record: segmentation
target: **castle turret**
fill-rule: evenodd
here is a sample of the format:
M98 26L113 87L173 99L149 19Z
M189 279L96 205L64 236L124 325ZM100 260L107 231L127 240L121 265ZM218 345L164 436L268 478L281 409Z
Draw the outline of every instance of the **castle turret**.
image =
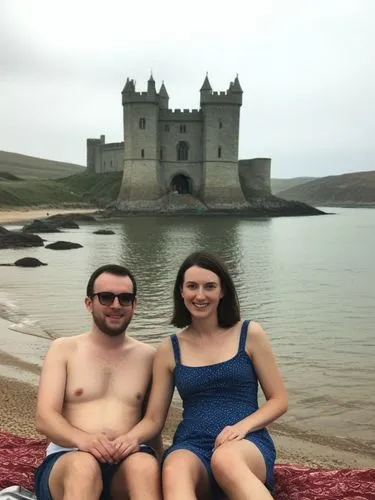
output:
M148 81L147 91L148 95L149 95L154 98L156 97L156 92L155 81L153 78L152 72Z
M212 88L209 81L208 76L208 74L206 74L204 81L200 90L201 98L201 102L203 97L212 93Z
M163 81L159 91L159 107L162 109L168 109L169 105L169 96L167 92L166 88Z
M221 209L241 208L247 206L241 187L238 174L238 145L240 110L242 103L242 90L237 76L226 92L213 92L207 76L206 75L201 91L201 104L203 115L203 175L205 180L200 194L201 198L210 208Z

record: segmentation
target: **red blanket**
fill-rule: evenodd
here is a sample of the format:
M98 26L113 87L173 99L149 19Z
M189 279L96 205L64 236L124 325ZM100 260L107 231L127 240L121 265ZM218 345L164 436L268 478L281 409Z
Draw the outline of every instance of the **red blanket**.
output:
M275 500L375 500L375 469L358 470L348 469L333 470L315 469L286 465L277 465L275 473L276 485L274 495ZM13 485L19 485L33 491L33 476L35 468L43 459L46 445L46 440L28 439L0 431L0 489Z

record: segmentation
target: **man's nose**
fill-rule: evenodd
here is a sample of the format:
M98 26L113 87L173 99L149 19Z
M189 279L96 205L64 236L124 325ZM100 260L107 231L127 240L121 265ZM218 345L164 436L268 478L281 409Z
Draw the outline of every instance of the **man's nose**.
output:
M111 307L122 307L119 301L119 297L115 296L117 297L114 297L114 299L111 305Z

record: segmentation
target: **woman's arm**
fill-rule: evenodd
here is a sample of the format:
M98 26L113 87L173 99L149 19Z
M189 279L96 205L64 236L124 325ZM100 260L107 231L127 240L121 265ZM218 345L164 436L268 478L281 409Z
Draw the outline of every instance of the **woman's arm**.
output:
M288 403L288 398L282 377L277 365L276 360L266 333L261 326L261 325L255 322L250 322L248 332L246 346L246 350L251 359L261 386L267 401L255 412L232 426L227 426L223 430L217 437L215 443L215 447L219 446L227 441L242 439L247 433L261 429L274 421L287 411Z
M168 338L161 343L157 350L154 361L152 383L150 394L145 415L142 420L131 429L126 435L118 437L115 441L115 445L118 450L116 456L116 460L121 460L131 453L137 450L140 444L148 442L155 438L163 429L173 394L174 386L173 370L174 368L174 361L170 339Z

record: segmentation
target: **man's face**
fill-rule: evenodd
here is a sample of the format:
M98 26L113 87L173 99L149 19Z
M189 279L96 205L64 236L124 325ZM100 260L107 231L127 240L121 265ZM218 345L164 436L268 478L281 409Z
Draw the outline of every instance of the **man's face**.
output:
M86 308L92 313L93 320L97 328L106 335L113 337L123 334L126 330L133 316L135 308L136 302L129 305L123 306L119 303L119 298L115 297L111 305L102 305L99 300L99 296L95 295L91 298L87 297L85 301ZM133 285L131 279L127 276L118 276L107 273L102 273L96 280L94 284L94 294L101 292L112 292L113 294L128 293L133 293Z

